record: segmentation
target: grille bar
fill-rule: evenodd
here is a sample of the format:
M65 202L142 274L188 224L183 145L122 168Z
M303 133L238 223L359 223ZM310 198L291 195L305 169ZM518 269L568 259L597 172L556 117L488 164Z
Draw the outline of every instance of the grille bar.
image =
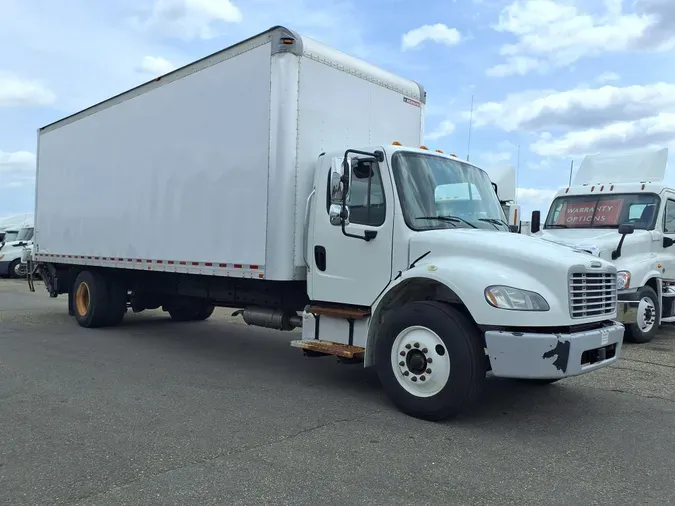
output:
M572 318L584 318L611 314L616 311L617 303L617 293L616 274L605 272L572 272L569 278L569 301L570 313Z

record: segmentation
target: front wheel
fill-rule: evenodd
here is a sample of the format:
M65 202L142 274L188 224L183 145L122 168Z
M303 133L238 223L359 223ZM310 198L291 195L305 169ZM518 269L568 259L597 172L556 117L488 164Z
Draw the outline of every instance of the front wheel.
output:
M8 271L8 275L10 279L16 279L22 277L21 266L20 259L16 259L10 263Z
M626 325L625 340L629 342L638 343L646 343L651 341L656 335L660 321L661 306L660 301L654 289L649 286L643 286L638 291L637 297L638 301L637 320L635 324Z
M474 402L478 397L485 378L485 358L478 329L460 312L447 304L433 301L416 301L408 304L394 313L385 324L377 340L374 352L377 372L384 389L394 404L402 411L411 416L427 420L441 420L457 414Z

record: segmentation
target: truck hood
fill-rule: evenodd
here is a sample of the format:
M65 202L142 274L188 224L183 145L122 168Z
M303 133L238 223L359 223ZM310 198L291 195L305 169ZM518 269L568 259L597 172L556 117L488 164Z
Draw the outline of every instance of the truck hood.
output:
M587 265L592 257L586 252L569 246L542 240L536 237L506 232L501 232L477 229L450 229L425 231L414 235L410 242L410 262L429 251L433 257L446 253L476 259L497 260L499 264L507 265L517 270L525 270L528 266L552 267L567 270L570 266L581 264Z
M586 251L605 260L612 261L611 255L616 248L621 237L616 229L552 229L544 230L536 236L542 240ZM627 235L622 246L622 257L626 257L651 252L651 242L660 238L654 237L652 231L642 230L636 230L633 234Z

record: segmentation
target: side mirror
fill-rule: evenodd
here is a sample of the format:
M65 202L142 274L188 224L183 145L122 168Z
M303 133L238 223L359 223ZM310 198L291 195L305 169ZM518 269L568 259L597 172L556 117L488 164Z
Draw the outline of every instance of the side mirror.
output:
M341 226L344 221L345 226L349 224L349 208L340 204L331 204L329 207L329 218L331 225L336 226Z
M634 233L635 229L635 228L634 224L625 223L618 226L618 233L622 235L629 235Z
M626 235L633 234L635 230L635 226L633 224L625 223L618 226L618 232L621 236L618 244L616 249L612 252L611 256L612 260L616 260L621 256L622 250L622 246Z
M530 229L531 233L535 233L539 232L541 228L541 224L540 222L541 218L539 209L534 211L532 211Z
M347 159L347 170L343 166L343 158L333 158L331 167L332 171L331 176L331 203L342 203L345 199L345 188L348 197L352 174L351 159Z
M671 247L674 243L675 245L675 240L669 237L663 237L663 246L664 248Z
M6 233L4 232L0 232L0 242L4 242L6 235Z

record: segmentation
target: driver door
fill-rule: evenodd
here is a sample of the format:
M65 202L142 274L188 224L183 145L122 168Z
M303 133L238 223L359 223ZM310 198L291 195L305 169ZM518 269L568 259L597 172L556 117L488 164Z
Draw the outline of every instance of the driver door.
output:
M329 214L330 205L338 202L332 198L331 177L333 172L342 172L342 159L335 158L328 170L323 171L323 180L318 181L313 224L314 230L312 247L308 254L311 271L311 289L310 298L314 301L332 302L370 307L391 280L394 203L392 185L386 163L369 159L369 163L358 163L357 159L352 158L351 181L347 202L349 213L348 223L344 228L338 223L332 223ZM368 241L364 240L366 232L376 236Z

